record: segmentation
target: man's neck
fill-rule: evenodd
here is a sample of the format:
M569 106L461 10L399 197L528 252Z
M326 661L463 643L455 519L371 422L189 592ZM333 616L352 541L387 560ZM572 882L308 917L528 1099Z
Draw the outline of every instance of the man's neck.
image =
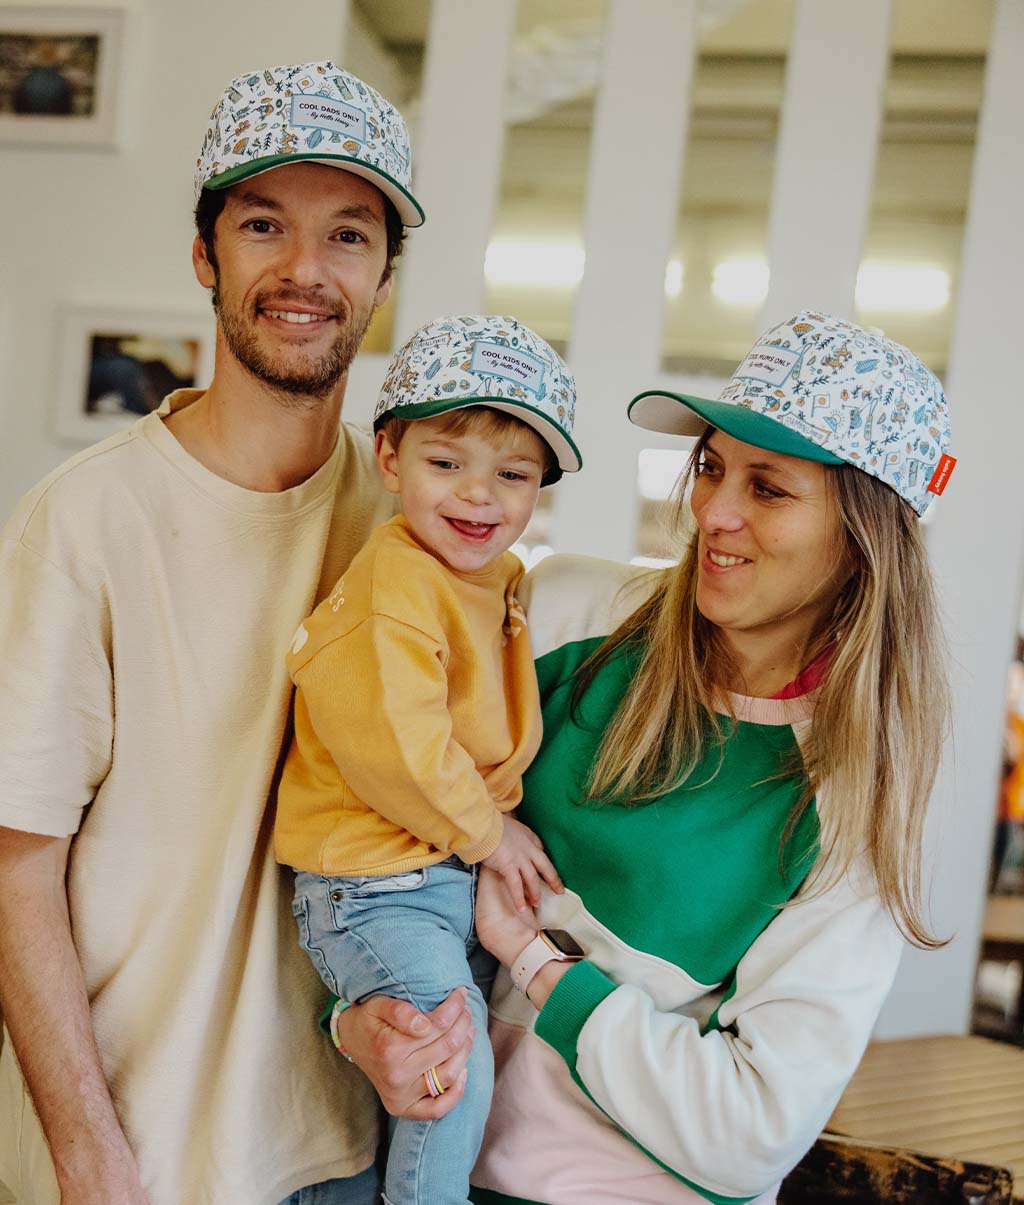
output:
M283 394L255 378L234 361L220 358L210 388L194 403L170 415L164 422L189 454L215 474L243 488L259 492L280 492L301 484L322 467L335 447L347 375L326 398Z

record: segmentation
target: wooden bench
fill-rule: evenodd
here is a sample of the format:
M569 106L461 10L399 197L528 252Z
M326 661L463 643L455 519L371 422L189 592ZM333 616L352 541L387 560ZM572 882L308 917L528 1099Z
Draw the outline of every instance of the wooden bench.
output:
M1013 1205L1012 1175L1008 1169L921 1154L824 1133L779 1189L778 1205L821 1205L824 1201L850 1205L944 1205Z
M973 1035L872 1042L825 1130L830 1138L877 1144L903 1153L917 1153L926 1160L964 1164L965 1185L977 1174L977 1167L1008 1168L1013 1180L1013 1202L1024 1202L1024 1050ZM921 1201L970 1198L922 1197Z

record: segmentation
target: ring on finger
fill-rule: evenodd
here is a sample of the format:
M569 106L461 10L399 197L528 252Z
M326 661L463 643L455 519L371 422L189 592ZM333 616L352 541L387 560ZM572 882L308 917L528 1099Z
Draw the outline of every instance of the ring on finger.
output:
M435 1098L444 1094L446 1090L442 1085L436 1067L432 1067L422 1074L430 1096Z

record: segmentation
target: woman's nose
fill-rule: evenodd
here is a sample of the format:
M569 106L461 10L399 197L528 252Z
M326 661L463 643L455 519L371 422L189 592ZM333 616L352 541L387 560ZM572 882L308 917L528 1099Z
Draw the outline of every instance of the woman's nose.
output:
M741 496L738 490L723 482L716 487L703 504L694 510L696 520L702 532L738 530L745 522Z

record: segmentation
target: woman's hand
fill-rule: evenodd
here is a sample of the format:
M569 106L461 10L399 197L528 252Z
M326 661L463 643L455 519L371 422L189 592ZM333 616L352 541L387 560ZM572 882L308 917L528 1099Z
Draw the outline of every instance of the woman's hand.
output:
M348 1054L372 1082L388 1114L419 1120L436 1120L450 1111L461 1098L465 1084L465 1067L475 1035L463 988L457 989L431 1013L423 1014L408 1002L381 996L347 1009L338 1021L338 1034ZM444 1091L442 1096L431 1097L423 1074L433 1067Z
M539 927L532 909L520 911L514 905L501 875L485 865L481 869L478 882L475 917L475 924L480 942L507 967L511 965L535 936Z

